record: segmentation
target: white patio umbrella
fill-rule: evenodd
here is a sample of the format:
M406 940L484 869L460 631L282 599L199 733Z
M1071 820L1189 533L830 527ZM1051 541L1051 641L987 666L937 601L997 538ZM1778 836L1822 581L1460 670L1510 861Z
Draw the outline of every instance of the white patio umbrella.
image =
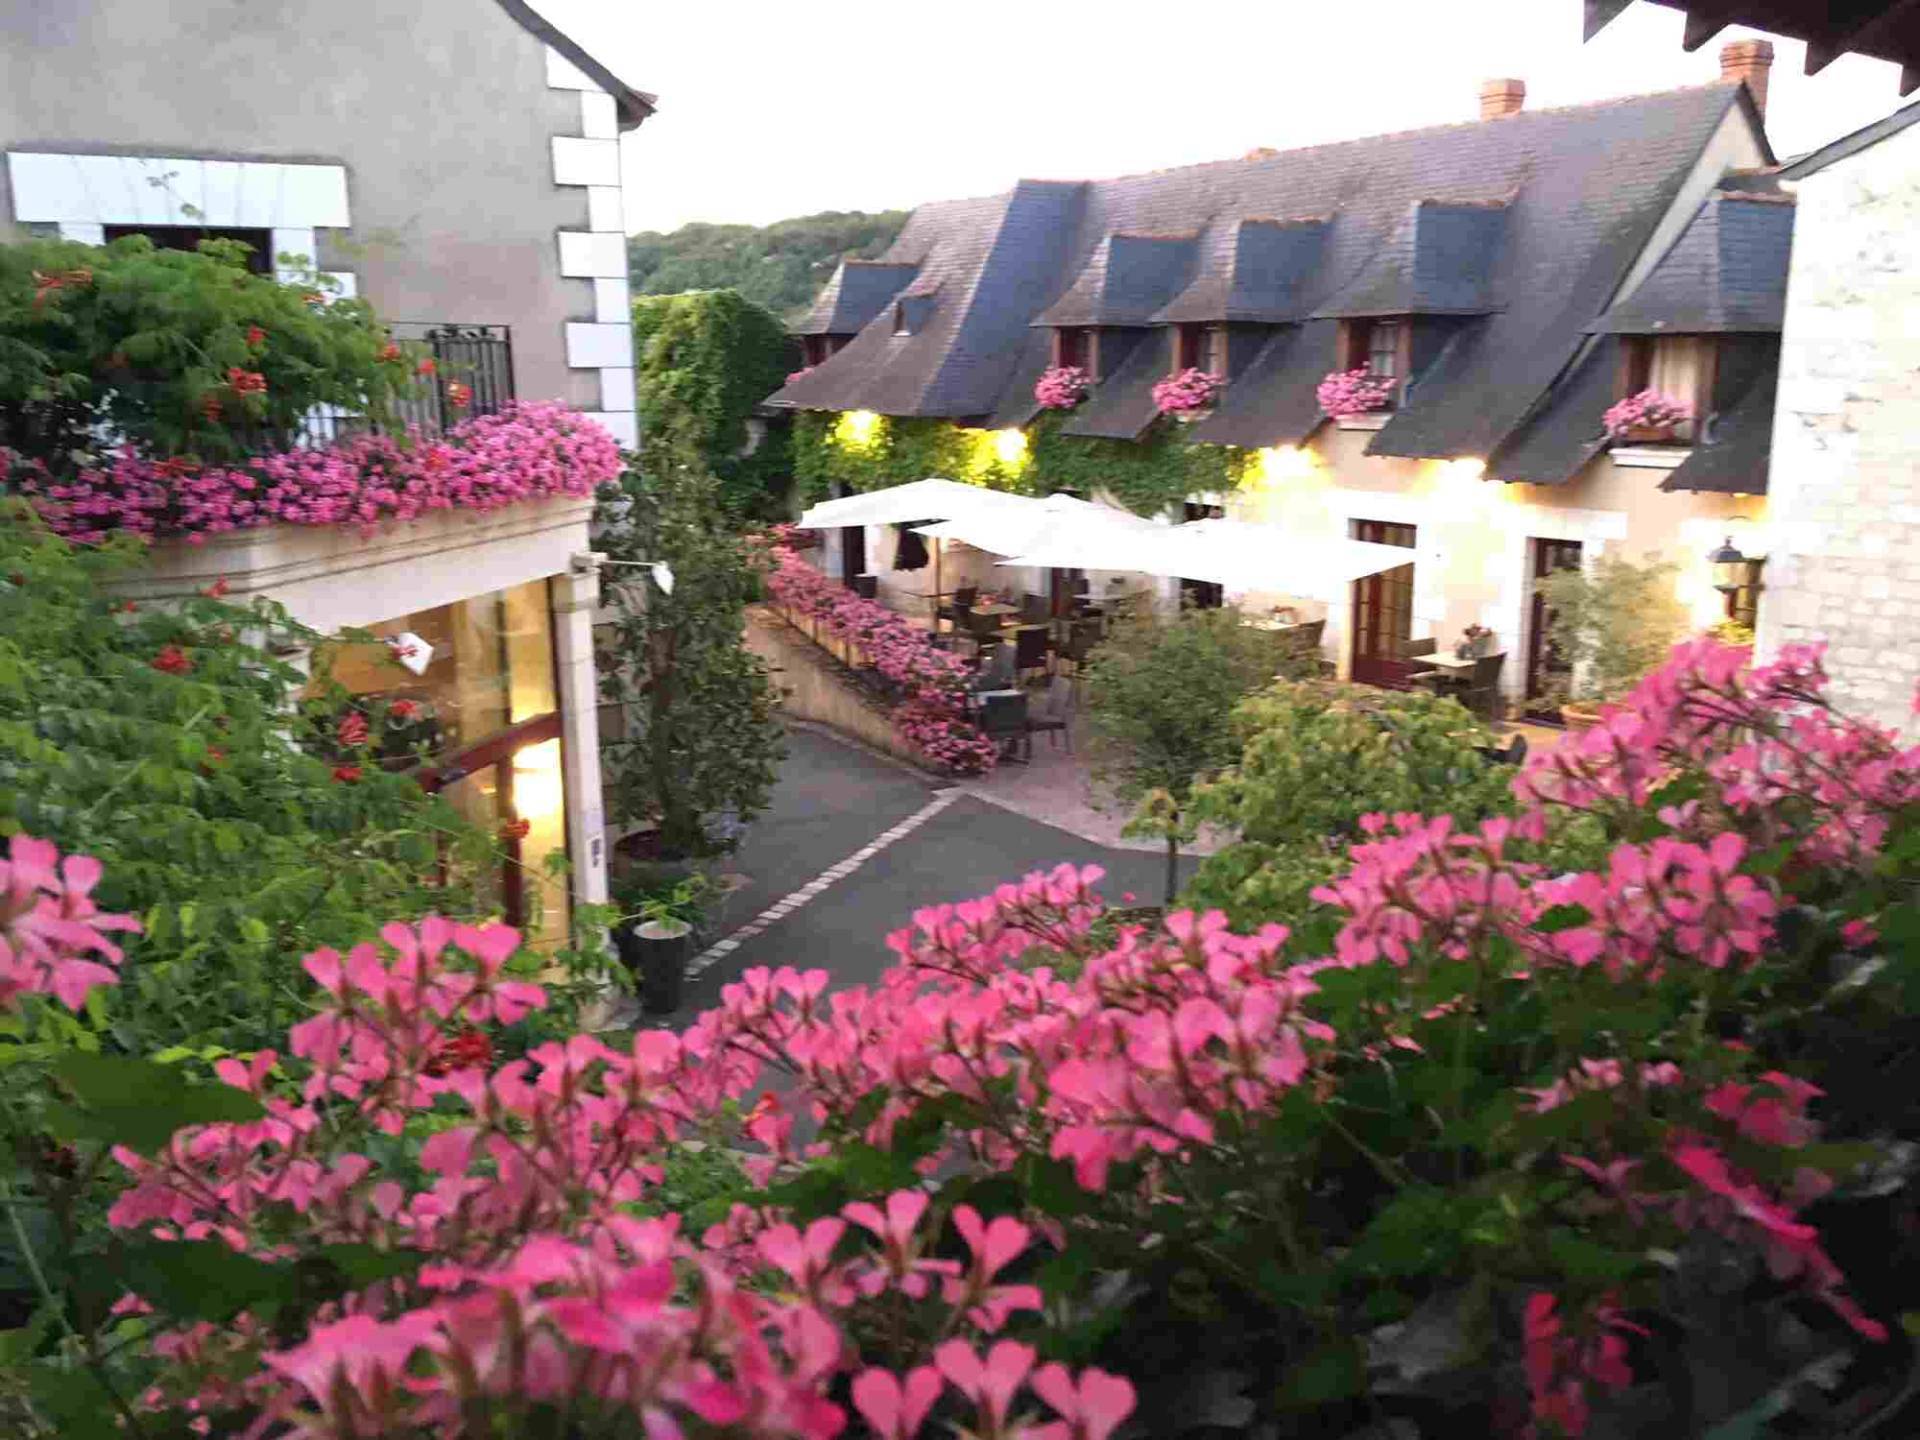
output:
M798 528L817 529L946 520L962 516L979 516L1001 511L1011 512L1034 503L1026 498L942 478L930 478L822 502L809 508L796 523ZM937 628L938 603L942 592L942 547L936 537L931 547L933 582L932 604Z
M1151 523L1123 511L1059 493L1040 499L1013 497L1018 504L994 508L914 528L923 536L960 541L980 550L1000 555L1024 555L1037 547L1050 546L1066 535L1107 534L1117 530L1151 527Z
M1305 535L1277 526L1208 518L1173 528L1162 561L1179 568L1161 572L1221 584L1230 590L1262 590L1329 600L1338 598L1358 578L1414 563L1414 553L1406 548L1325 535Z
M930 478L826 501L811 506L796 523L797 528L816 529L943 520L1032 504L1024 498L942 478Z

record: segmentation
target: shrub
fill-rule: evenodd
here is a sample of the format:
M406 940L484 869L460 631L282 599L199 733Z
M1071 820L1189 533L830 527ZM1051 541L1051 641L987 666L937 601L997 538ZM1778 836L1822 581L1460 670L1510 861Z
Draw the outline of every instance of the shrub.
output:
M101 436L110 434L142 455L192 457L211 464L227 463L256 450L292 445L310 411L322 405L383 418L414 379L414 362L389 340L364 301L324 297L315 276L290 285L245 270L245 247L236 242L204 241L199 253L155 249L145 237L127 237L100 248L54 239L0 245L0 444L63 475L77 456L97 457Z
M338 730L345 698L309 684L287 655L318 640L264 601L241 607L207 594L174 606L138 606L115 598L106 582L138 572L137 552L125 544L80 550L42 531L14 506L0 517L0 831L32 833L96 856L107 866L102 903L140 915L143 933L130 943L115 1037L130 1049L216 1045L245 1049L269 1043L301 1009L287 955L317 946L348 943L397 910L462 909L472 901L463 880L489 842L408 775L390 771L375 757L386 726L380 713L352 744Z
M742 826L766 808L785 746L765 665L744 644L744 609L760 588L757 561L746 541L728 528L716 480L697 469L645 459L602 493L595 541L614 563L601 572L612 619L601 677L602 696L619 707L623 733L602 743L612 813L621 820L657 825L661 852L672 857L707 856L732 849ZM673 582L670 594L651 576L652 562L670 565Z
M1584 568L1561 569L1538 582L1548 608L1548 639L1557 654L1571 667L1572 681L1565 699L1603 703L1619 698L1662 662L1670 647L1686 633L1689 620L1673 589L1677 566L1650 555L1641 563L1605 552Z
M1172 903L1178 888L1178 848L1196 833L1190 804L1195 786L1208 774L1231 763L1238 751L1231 713L1243 697L1269 681L1287 660L1274 633L1254 628L1236 609L1188 610L1169 620L1146 613L1122 619L1089 658L1084 685L1084 701L1093 743L1095 780L1134 815L1128 831L1157 835L1167 845L1166 903Z
M65 1159L34 1164L35 1183L113 1152L130 1181L113 1214L127 1239L93 1289L136 1291L98 1331L12 1347L40 1415L95 1382L158 1418L304 1434L661 1433L670 1426L828 1437L856 1410L876 1435L912 1436L953 1421L1010 1440L1023 1385L1061 1417L1051 1436L1105 1438L1130 1411L1153 1436L1260 1427L1302 1434L1575 1435L1617 1420L1612 1433L1841 1433L1906 1404L1907 1359L1892 1327L1916 1271L1905 1219L1912 1107L1867 1143L1832 1143L1861 1124L1832 1081L1863 1037L1914 1054L1918 751L1829 710L1813 654L1744 674L1742 654L1705 642L1683 648L1615 714L1525 772L1526 811L1468 827L1413 815L1367 820L1348 872L1323 889L1340 922L1328 945L1186 913L1097 945L1097 872L1062 867L969 903L922 908L888 943L900 962L872 985L827 994L827 972L750 970L683 1034L647 1030L616 1047L583 1035L497 1066L485 1036L543 999L500 968L512 935L430 920L305 964L322 997L282 1053L222 1061L216 1086L172 1082L128 1103L125 1073L63 1058ZM86 905L93 872L16 849L5 938L48 963L25 990L106 984L113 934ZM698 1238L634 1214L679 1138L722 1121L750 1095L737 1138L755 1194ZM1601 825L1612 848L1603 868L1554 874L1524 858L1559 812ZM1910 1058L1879 1086L1910 1096ZM1070 981L1044 963L1050 953L1085 965ZM1838 1043L1808 1028L1820 1016L1845 1022ZM58 1004L17 992L24 1017Z
M1312 889L1340 869L1347 847L1363 837L1362 820L1370 814L1446 813L1465 826L1514 808L1507 786L1515 771L1489 762L1477 748L1491 739L1456 701L1415 692L1394 692L1316 681L1278 683L1240 702L1233 721L1243 746L1238 761L1193 795L1194 817L1238 834L1238 841L1202 863L1189 891L1190 900L1225 910L1238 927L1277 921L1299 923Z

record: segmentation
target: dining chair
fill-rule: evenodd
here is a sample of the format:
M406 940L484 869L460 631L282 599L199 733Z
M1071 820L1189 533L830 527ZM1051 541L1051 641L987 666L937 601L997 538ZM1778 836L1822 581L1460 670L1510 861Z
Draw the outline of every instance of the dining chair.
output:
M1050 745L1056 745L1055 735L1065 737L1067 754L1072 754L1070 718L1073 707L1073 679L1064 675L1057 675L1050 682L1041 710L1028 721L1028 736L1037 733L1048 733Z
M1028 697L1022 691L991 691L981 696L980 728L985 735L999 743L1001 759L1026 764L1031 757L1031 741L1029 733Z

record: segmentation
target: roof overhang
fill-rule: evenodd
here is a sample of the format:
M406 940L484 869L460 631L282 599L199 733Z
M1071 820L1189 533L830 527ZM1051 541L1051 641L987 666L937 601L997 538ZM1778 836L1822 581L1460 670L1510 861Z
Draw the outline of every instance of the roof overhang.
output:
M1901 65L1900 95L1920 89L1920 0L1882 0L1877 4L1836 5L1832 0L1651 0L1686 15L1682 49L1695 51L1730 24L1749 27L1807 42L1805 74L1817 74L1844 53L1855 53ZM1584 0L1585 38L1590 39L1628 7L1633 0Z
M654 113L657 107L657 96L631 87L523 0L497 0L503 10L529 33L558 52L614 98L620 129L633 129Z

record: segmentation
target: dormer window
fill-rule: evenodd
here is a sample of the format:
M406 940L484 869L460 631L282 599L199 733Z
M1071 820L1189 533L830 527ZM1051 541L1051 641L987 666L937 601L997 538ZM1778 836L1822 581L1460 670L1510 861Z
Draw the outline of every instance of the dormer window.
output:
M1689 444L1696 440L1701 420L1710 413L1716 358L1715 342L1708 336L1625 336L1621 378L1616 398L1623 399L1650 390L1684 404L1696 418L1673 426L1674 440Z
M1182 323L1175 326L1173 373L1177 374L1189 369L1197 369L1207 373L1225 375L1227 364L1224 326L1199 323Z
M1397 404L1411 370L1412 326L1404 317L1368 317L1343 321L1342 370L1365 369L1378 378L1392 382L1396 393L1390 404Z
M850 335L830 334L808 334L801 337L803 360L805 366L809 368L823 363L843 348L854 337Z
M893 308L893 328L892 333L896 336L904 336L912 333L909 324L906 306L903 302L896 302Z

